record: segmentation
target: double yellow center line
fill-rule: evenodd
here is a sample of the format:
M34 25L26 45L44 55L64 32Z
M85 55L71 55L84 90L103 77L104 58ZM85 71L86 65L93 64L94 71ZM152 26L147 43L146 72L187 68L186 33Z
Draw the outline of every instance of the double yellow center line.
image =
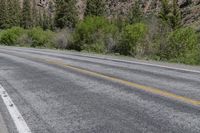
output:
M160 96L171 99L181 102L182 102L196 106L200 107L200 101L198 100L193 99L183 96L179 95L160 89L148 86L147 86L132 82L122 79L115 77L110 76L96 72L88 70L75 66L67 64L59 60L45 59L33 57L25 57L31 59L45 63L46 63L58 66L65 68L88 75L100 78L107 80L109 80L118 83L128 86L133 87L133 89L141 90L152 94Z

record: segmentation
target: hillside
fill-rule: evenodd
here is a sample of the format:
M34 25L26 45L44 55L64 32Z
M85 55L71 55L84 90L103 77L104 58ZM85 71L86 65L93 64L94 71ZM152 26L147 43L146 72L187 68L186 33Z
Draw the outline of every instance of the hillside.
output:
M186 25L190 25L196 28L200 28L199 26L200 24L200 0L178 0L179 7L180 7L182 12L183 18L183 24ZM107 6L107 16L110 17L115 17L120 13L126 15L132 4L134 4L134 1L136 0L106 0ZM153 13L157 13L159 10L161 6L160 0L140 0L140 4L142 9L145 14ZM52 8L52 3L54 3L53 0L36 0L39 8L37 9L44 9L51 12L53 11ZM79 14L80 19L82 19L84 15L84 11L86 4L86 0L77 0L77 7ZM51 2L51 7L50 5Z
M200 0L178 0L179 8L180 6L183 16L183 23L186 25L191 25L197 27L200 25ZM125 16L133 3L134 5L134 0L107 0L107 13L108 17L114 17L118 14L122 12ZM160 0L140 0L140 4L142 9L145 14L154 13L158 13L161 6ZM87 0L78 0L78 7L81 18L82 17L84 13L84 9L86 1ZM189 2L190 1L192 2Z

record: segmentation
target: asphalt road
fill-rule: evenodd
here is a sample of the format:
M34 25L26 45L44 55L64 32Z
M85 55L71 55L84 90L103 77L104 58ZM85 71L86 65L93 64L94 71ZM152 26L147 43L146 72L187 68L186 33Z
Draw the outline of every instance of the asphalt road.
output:
M116 59L119 57L102 56L83 54L73 52L10 47L0 47L0 84L7 92L26 122L32 133L200 133L200 67L194 67L182 65L161 63L140 61L129 59ZM18 128L1 97L0 99L0 113L3 120L5 131L12 133L17 133Z

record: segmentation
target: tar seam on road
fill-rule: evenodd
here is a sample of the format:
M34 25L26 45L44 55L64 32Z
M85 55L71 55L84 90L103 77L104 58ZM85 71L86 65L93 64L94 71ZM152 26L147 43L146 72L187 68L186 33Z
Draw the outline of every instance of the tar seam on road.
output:
M15 125L18 131L18 133L31 133L31 131L28 126L24 119L20 113L16 106L11 99L6 91L2 86L1 84L0 87L0 95L4 102L10 114L12 119L13 119Z
M38 58L34 58L34 59L51 64L52 64L63 67L76 71L77 71L84 74L93 76L112 81L126 85L134 88L135 89L142 90L146 92L160 96L161 96L172 99L189 104L196 106L200 106L200 101L198 100L193 99L183 96L179 95L169 92L156 88L135 83L125 80L114 77L108 76L107 75L92 71L88 70L78 67L67 64L61 61L55 61L47 59L43 59L43 60Z

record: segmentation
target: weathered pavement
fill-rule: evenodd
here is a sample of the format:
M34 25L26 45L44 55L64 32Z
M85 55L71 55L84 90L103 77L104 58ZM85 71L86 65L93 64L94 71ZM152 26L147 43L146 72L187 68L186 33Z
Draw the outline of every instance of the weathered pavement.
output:
M8 133L8 131L3 119L3 118L0 113L0 133Z
M159 64L155 63L151 64L145 63L141 61L133 61L117 60L111 57L105 59L105 55L98 58L85 54L80 54L72 52L65 52L50 50L30 49L26 48L4 47L0 47L0 83L8 93L19 110L30 129L32 133L134 133L200 133L200 68L181 65L169 64ZM10 133L17 133L17 128L14 122L1 98L0 99L0 112L6 126Z

